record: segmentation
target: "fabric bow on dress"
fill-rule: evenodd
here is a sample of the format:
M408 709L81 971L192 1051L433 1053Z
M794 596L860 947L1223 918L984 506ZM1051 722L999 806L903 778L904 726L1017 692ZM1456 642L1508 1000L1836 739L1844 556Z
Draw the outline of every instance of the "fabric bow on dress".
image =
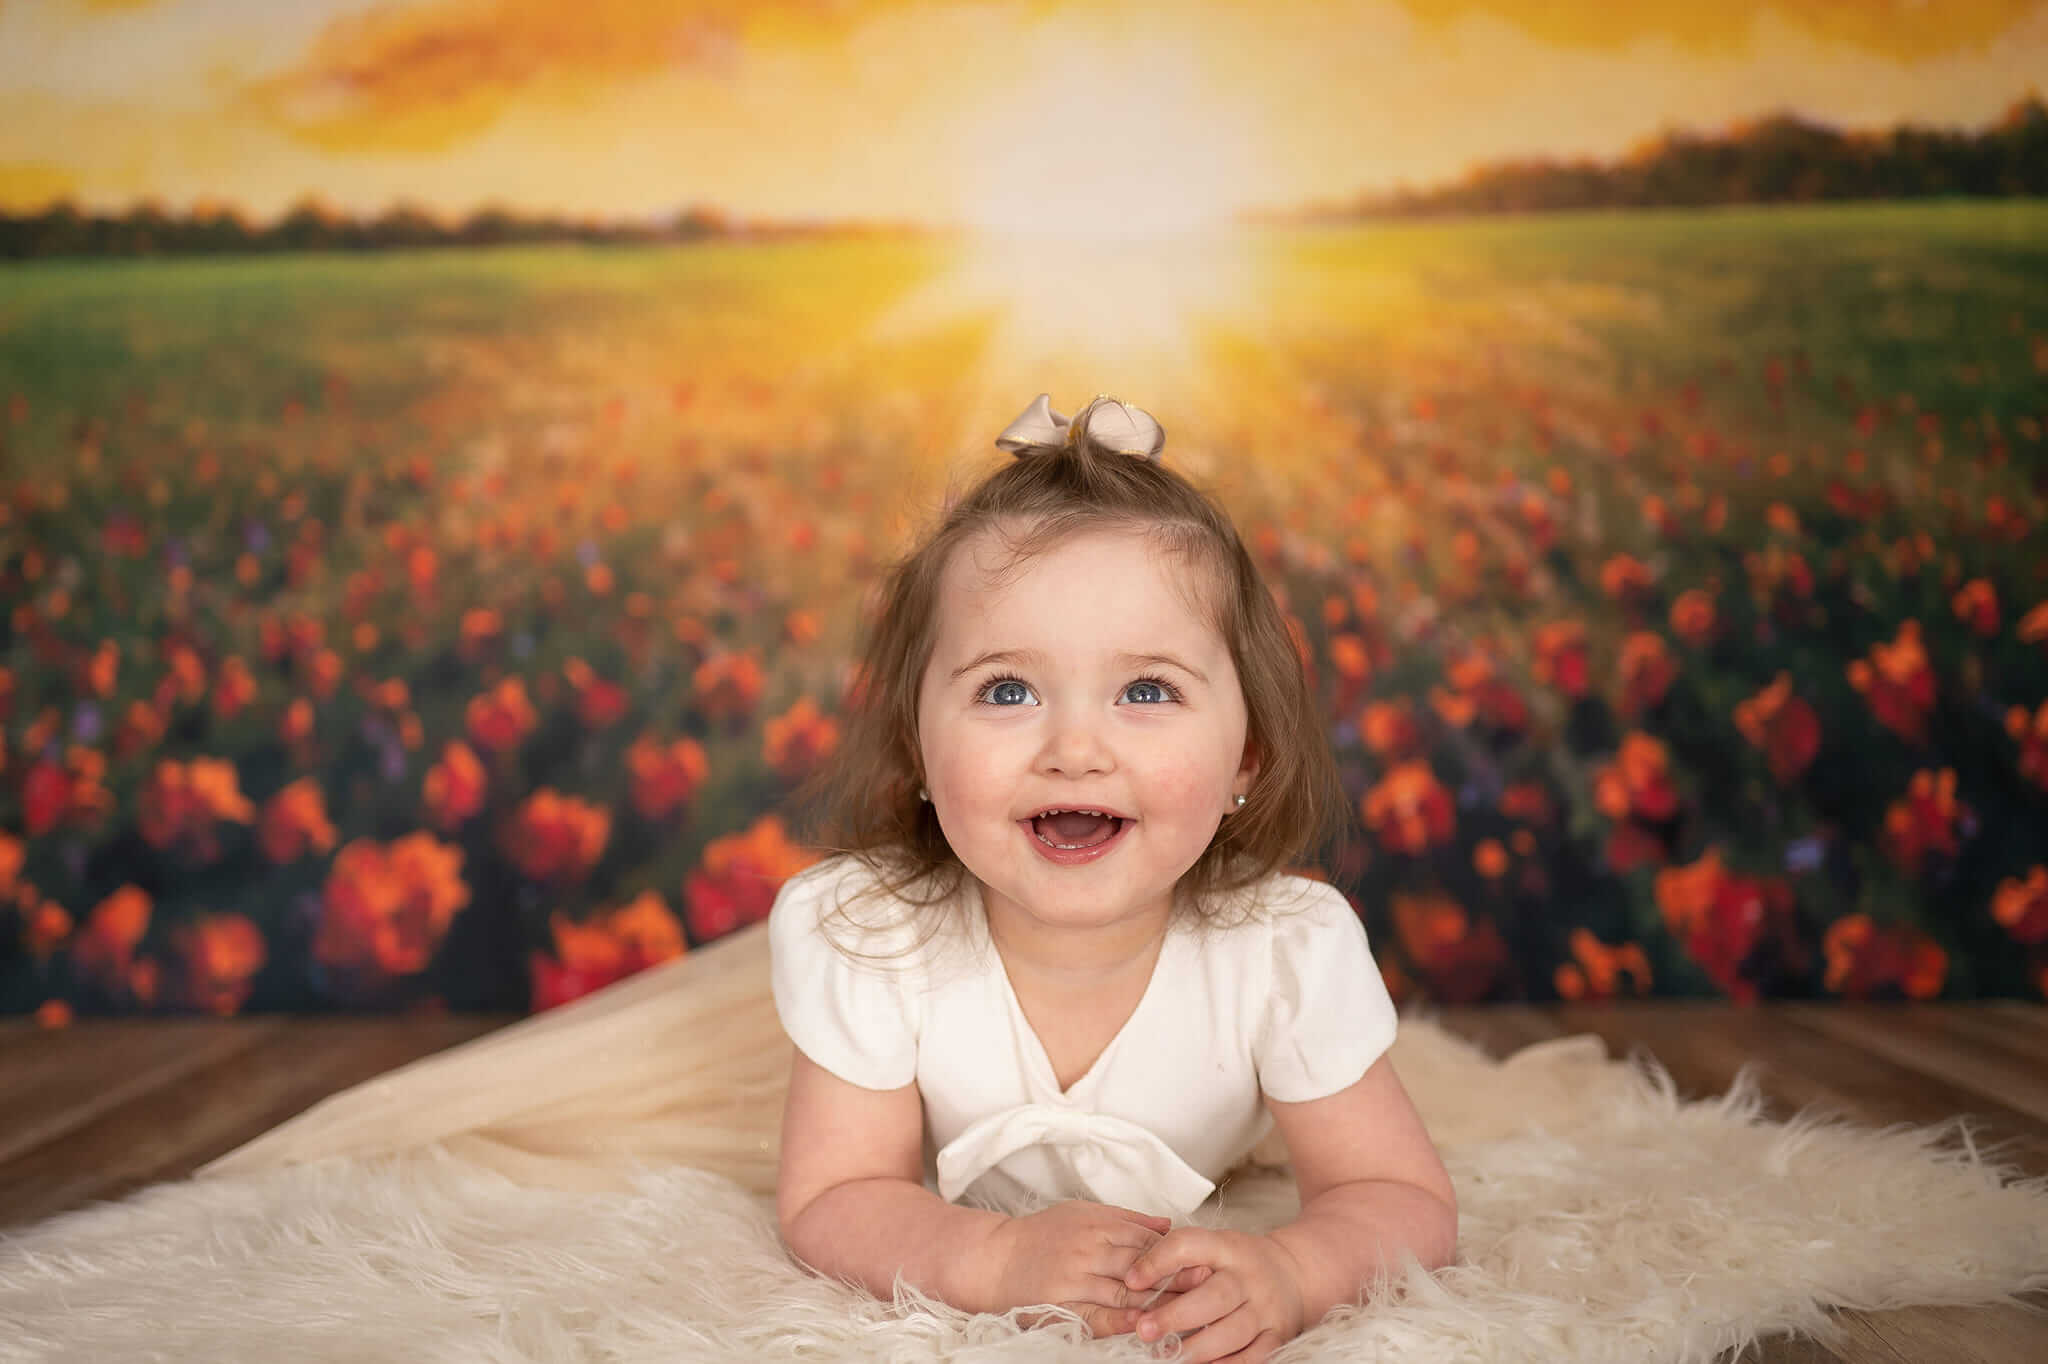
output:
M1053 1182L1102 1203L1172 1218L1183 1217L1203 1203L1216 1186L1181 1159L1165 1141L1141 1125L1115 1116L1041 1104L1027 1104L980 1118L942 1148L936 1158L939 1193L954 1202L980 1177L1016 1157L1051 1169L1012 1174L1026 1187L1046 1187L1043 1173L1053 1174Z
M1157 463L1165 441L1164 429L1148 412L1100 394L1071 419L1060 416L1050 406L1050 394L1043 393L997 437L996 446L1020 457L1036 452L1060 450L1076 443L1084 436L1091 445L1108 453L1127 454Z

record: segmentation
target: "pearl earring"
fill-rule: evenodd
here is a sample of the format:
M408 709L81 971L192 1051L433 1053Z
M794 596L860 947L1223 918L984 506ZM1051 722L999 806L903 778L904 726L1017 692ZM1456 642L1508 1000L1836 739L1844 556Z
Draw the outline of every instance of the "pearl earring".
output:
M930 798L927 790L921 787L918 794L921 801L928 802Z
M1234 797L1236 807L1241 808L1247 803L1247 798L1244 794L1239 794Z

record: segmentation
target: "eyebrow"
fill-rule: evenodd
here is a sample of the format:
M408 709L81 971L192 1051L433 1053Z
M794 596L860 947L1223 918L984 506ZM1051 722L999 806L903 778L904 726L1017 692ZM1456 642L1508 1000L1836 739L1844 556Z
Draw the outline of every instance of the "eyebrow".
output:
M969 672L990 664L1045 663L1046 657L1040 650L1010 649L983 653L952 671L948 680L956 680ZM1113 661L1122 666L1168 666L1188 674L1205 686L1209 679L1198 669L1169 654L1157 653L1126 653L1114 654Z

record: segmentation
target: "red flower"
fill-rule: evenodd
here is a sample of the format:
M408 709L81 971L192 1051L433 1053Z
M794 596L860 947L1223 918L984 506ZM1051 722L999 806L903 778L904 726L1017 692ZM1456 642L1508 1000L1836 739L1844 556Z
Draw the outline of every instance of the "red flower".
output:
M1868 659L1856 659L1847 665L1847 677L1854 689L1863 694L1876 720L1914 746L1925 743L1927 721L1935 703L1935 679L1921 640L1920 623L1910 619L1902 623L1892 644L1874 643Z
M1642 948L1632 941L1610 949L1585 928L1580 926L1570 935L1575 962L1562 964L1554 972L1554 984L1560 996L1568 1000L1611 999L1620 994L1620 977L1626 972L1630 991L1639 996L1648 994L1651 988L1650 968Z
M2016 942L2032 945L2048 941L2048 868L2036 863L2024 878L2006 877L1995 890L1991 906L1992 917L2004 927Z
M1360 719L1360 732L1366 747L1377 757L1384 761L1394 761L1412 756L1420 747L1421 736L1412 705L1406 696L1392 701L1377 701L1368 703Z
M1619 666L1622 692L1621 707L1626 714L1637 715L1659 706L1678 674L1678 667L1661 635L1653 631L1635 631L1623 640Z
M312 953L319 962L340 971L371 978L413 975L425 969L459 910L469 902L470 890L460 877L463 851L416 832L387 845L364 839L353 840L335 856L324 888L320 920Z
M555 954L533 953L530 958L533 1011L542 1011L600 989L656 963L682 955L687 950L679 923L657 892L645 891L628 905L579 925L556 913L550 922Z
M1771 684L1755 696L1737 704L1734 717L1738 728L1753 746L1764 752L1776 781L1784 785L1795 781L1813 761L1819 750L1821 736L1818 715L1807 701L1792 694L1789 674L1781 671Z
M522 802L507 825L502 842L505 854L531 880L573 883L586 877L603 853L609 838L612 817L605 808L543 786Z
M1756 977L1772 967L1801 970L1806 960L1794 917L1795 897L1790 886L1778 878L1761 878L1729 872L1722 864L1719 849L1712 849L1696 863L1659 872L1654 883L1655 898L1672 933L1719 987L1738 1001L1753 1001L1758 995Z
M1823 945L1827 963L1825 987L1850 999L1863 999L1894 985L1909 998L1923 1000L1940 995L1948 963L1946 952L1921 930L1902 926L1878 927L1863 913L1851 913L1829 926Z
M1952 605L1957 617L1979 636L1988 638L1997 634L2000 628L2000 612L1995 588L1987 579L1978 578L1965 583L1953 596Z
M443 832L452 832L483 809L487 792L487 776L481 763L468 745L458 740L446 743L441 760L429 768L423 782L423 800L430 821Z
M266 803L259 821L259 842L266 857L280 865L294 861L309 851L324 855L334 847L336 833L326 814L322 790L313 778L302 778L281 789Z
M1885 850L1908 875L1918 875L1928 854L1932 853L1953 857L1959 854L1963 825L1971 816L1970 808L1956 798L1957 777L1953 769L1921 770L1912 777L1906 795L1893 803L1887 811L1882 839Z
M1491 919L1481 919L1475 929L1465 908L1446 894L1432 892L1418 895L1397 893L1392 896L1392 910L1396 931L1406 951L1428 983L1430 996L1445 1003L1467 1003L1482 999L1493 991L1507 962L1507 949Z
M1411 760L1398 763L1362 798L1363 821L1389 851L1416 856L1450 840L1456 819L1450 797L1425 760Z
M775 815L762 816L744 833L716 839L706 846L700 868L690 873L686 881L687 916L692 936L698 943L714 939L742 925L765 918L783 882L815 861L815 856L788 841L782 821Z
M837 725L831 717L823 715L809 696L802 696L783 716L770 718L765 724L763 760L787 782L799 782L836 748L839 735Z
M1531 672L1539 682L1554 686L1568 697L1579 698L1587 693L1590 672L1587 655L1587 631L1582 621L1568 620L1548 623L1538 627L1533 638L1535 657Z
M496 753L515 749L536 726L537 718L522 679L508 676L487 692L469 700L466 713L468 737L478 746Z
M266 962L266 948L261 934L251 921L239 914L209 914L174 930L171 937L183 964L182 991L187 1003L224 1017L237 1013L251 992L253 977Z

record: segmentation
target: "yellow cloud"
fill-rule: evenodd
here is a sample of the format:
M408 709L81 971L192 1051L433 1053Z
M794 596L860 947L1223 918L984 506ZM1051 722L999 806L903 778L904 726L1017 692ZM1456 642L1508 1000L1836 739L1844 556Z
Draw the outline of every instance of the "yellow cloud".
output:
M1645 38L1668 38L1685 52L1722 54L1747 48L1756 21L1771 16L1814 37L1910 63L1981 46L2045 7L2041 0L1642 0L1617 5L1610 0L1398 0L1421 21L1436 26L1478 14L1499 18L1547 41L1566 47L1615 49Z
M76 180L69 171L49 163L35 162L0 162L0 211L23 212L39 211L61 200L76 197Z

